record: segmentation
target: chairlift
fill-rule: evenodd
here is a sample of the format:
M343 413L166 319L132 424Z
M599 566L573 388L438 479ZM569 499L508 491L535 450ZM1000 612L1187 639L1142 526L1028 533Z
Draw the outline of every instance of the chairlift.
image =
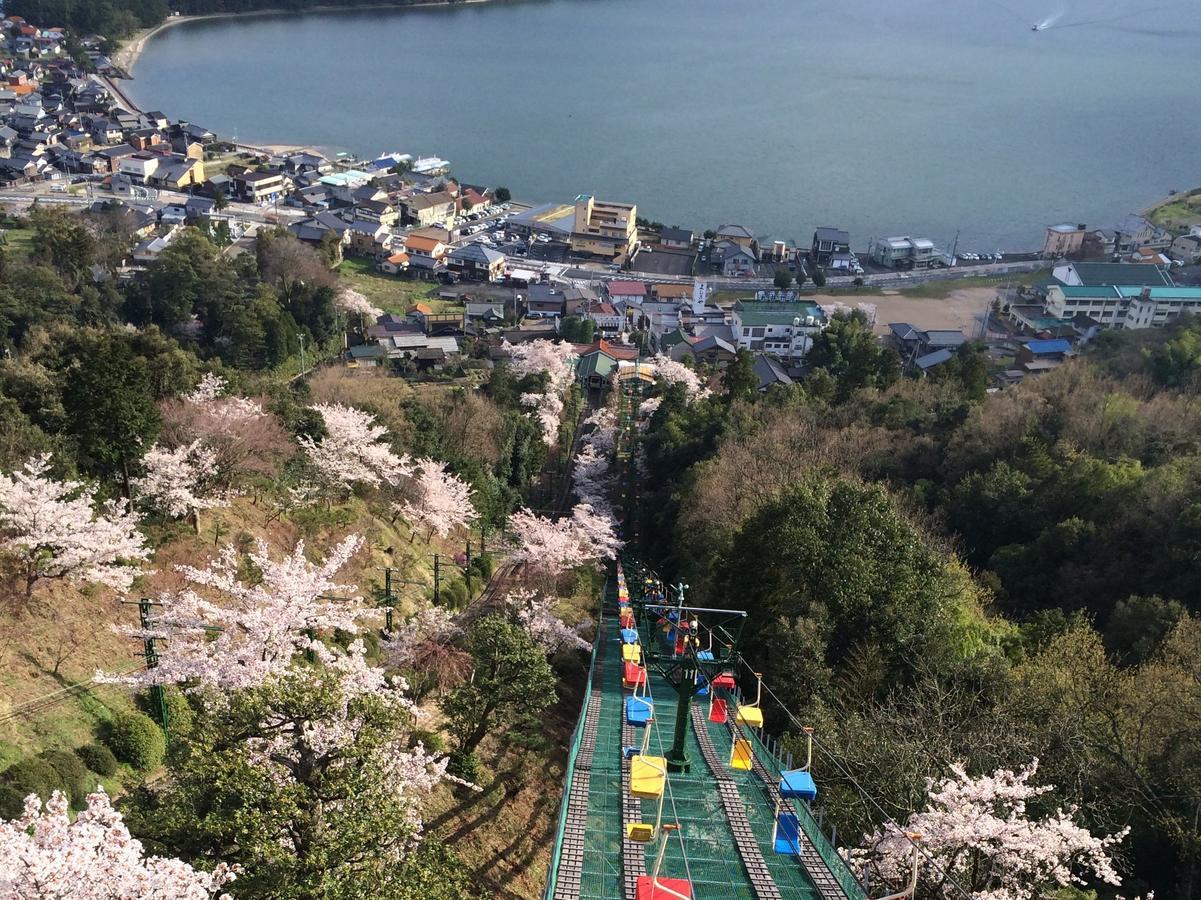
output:
M633 695L627 698L625 702L627 724L634 727L646 727L653 717L653 703L647 693L647 683L645 678L641 684L643 691L639 696L639 685L635 685Z
M710 722L722 724L726 723L727 719L727 702L724 698L719 698L711 693L710 698L709 714L708 718Z
M812 727L807 726L803 729L807 737L807 756L805 765L797 769L785 770L780 773L779 792L781 797L796 798L811 802L817 797L817 787L810 770L812 761Z
M754 728L762 728L764 723L763 713L760 707L762 691L762 673L754 673L758 683L758 688L756 700L753 704L739 704L736 719L736 724Z
M724 671L711 680L711 685L715 688L721 688L727 690L733 690L736 682L732 672Z
M648 755L651 728L645 728L640 752L632 756L630 763L629 785L631 795L640 799L659 799L665 788L667 776L667 765L665 757Z
M637 630L633 628L622 628L621 633L621 639L624 644L637 644L639 640L639 635Z
M635 900L692 900L693 895L690 881L683 879L659 877L665 852L670 833L679 829L679 824L664 824L661 830L661 841L651 875L643 875L637 877Z
M698 661L714 661L714 655L712 651L713 635L712 629L708 629L708 647L704 650L698 650L696 656Z
M798 816L790 810L782 809L783 801L781 800L776 803L772 836L773 847L775 852L782 855L800 855L800 826Z
M694 683L698 686L697 695L699 696L706 697L710 695L710 691L708 685L708 681L703 673L698 672Z
M750 740L740 737L734 740L729 764L732 769L747 771L752 769L754 755Z
M632 662L623 662L623 686L629 688L635 688L639 683L646 684L646 670L641 666Z
M622 644L622 652L623 662L628 662L641 663L641 645L634 643Z

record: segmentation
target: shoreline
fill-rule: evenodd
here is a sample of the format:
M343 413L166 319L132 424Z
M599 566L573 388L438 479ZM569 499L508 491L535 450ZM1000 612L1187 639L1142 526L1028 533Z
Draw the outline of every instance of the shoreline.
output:
M148 42L162 32L179 24L211 20L292 14L342 12L412 8L417 7L440 7L487 3L493 0L416 0L412 2L365 3L343 6L320 5L298 10L271 8L238 12L226 12L187 16L183 15L171 16L156 25L135 34L125 41L112 57L113 65L125 73L129 80L133 80L135 68Z

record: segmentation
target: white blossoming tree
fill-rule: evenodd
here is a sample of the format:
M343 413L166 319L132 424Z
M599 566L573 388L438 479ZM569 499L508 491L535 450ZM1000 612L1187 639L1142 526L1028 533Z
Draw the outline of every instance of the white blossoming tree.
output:
M529 408L542 427L546 445L553 445L557 438L559 422L563 409L562 395L571 382L574 370L575 351L571 344L542 340L536 340L516 345L504 344L504 349L510 354L510 366L514 374L520 377L537 374L546 374L548 383L543 391L523 394L520 399L523 406Z
M711 392L703 386L700 378L695 371L663 354L659 354L651 359L650 363L653 367L656 378L672 384L679 384L683 386L686 397L689 401L702 398Z
M215 482L218 474L217 452L196 440L190 444L171 449L154 444L142 460L146 475L133 481L134 489L143 505L172 518L183 518L190 515L196 516L196 527L199 528L198 511L227 505L230 499L229 492L220 490Z
M46 454L29 459L22 469L9 475L0 473L0 553L14 564L22 581L27 602L39 580L63 578L75 584L98 583L126 592L139 573L139 564L150 556L133 514L123 505L109 500L97 506L81 482L59 481L49 476L50 456Z
M374 306L366 296L359 292L345 287L337 296L335 305L345 313L363 318L377 319L384 314L382 309Z
M573 462L572 476L573 488L579 501L589 504L595 511L611 514L611 504L607 495L613 486L614 479L610 472L611 465L609 456L596 448L594 444L585 444Z
M248 557L262 577L250 583L240 576L238 555L231 546L205 570L183 565L176 568L189 583L182 590L159 597L160 607L152 614L149 631L123 629L132 636L167 638L158 667L122 678L100 675L100 679L149 684L177 683L210 686L225 690L252 687L288 671L298 652L314 647L313 633L339 628L354 631L364 610L351 588L335 582L335 575L362 546L362 539L352 534L335 547L320 564L306 559L303 542L281 560L275 560L262 542Z
M612 521L607 515L598 514L589 504L581 503L574 507L571 515L556 521L522 509L510 516L509 524L519 543L513 558L535 572L554 576L588 562L604 558L614 558L622 543L616 536Z
M376 424L373 416L356 408L336 403L315 405L311 407L322 417L327 433L319 442L302 435L300 442L317 472L330 488L338 492L345 492L357 484L372 486L395 483L411 472L411 464L407 456L397 456L385 441L388 434L386 427Z
M551 601L538 595L535 591L525 588L519 588L508 593L505 599L506 608L519 624L529 632L536 642L550 655L563 650L590 650L591 645L581 637L578 631L568 626L554 614Z
M416 528L425 527L442 537L446 537L457 528L468 525L479 516L471 502L473 490L467 482L447 471L445 464L429 459L418 459L413 465L417 471L412 478L413 497L395 505L395 510Z
M27 797L23 814L13 821L0 821L0 896L13 900L110 900L114 898L136 898L140 900L210 900L236 876L232 868L221 863L211 872L199 871L177 859L144 856L142 844L133 838L102 789L87 797L87 807L72 821L69 816L67 798L55 791L43 807L36 796Z
M1099 839L1074 821L1077 809L1059 809L1038 819L1029 815L1026 802L1053 790L1052 786L1037 786L1030 783L1037 770L1037 759L1019 771L1003 770L973 778L960 765L952 766L953 777L928 785L929 801L925 810L913 815L903 827L892 824L869 836L863 849L855 854L861 864L872 865L887 881L898 884L907 878L912 857L907 831L921 834L923 846L942 872L928 869L925 876L940 882L949 876L981 900L1030 900L1070 885L1084 886L1092 880L1115 886L1122 883L1110 857L1110 850L1125 837L1129 829Z

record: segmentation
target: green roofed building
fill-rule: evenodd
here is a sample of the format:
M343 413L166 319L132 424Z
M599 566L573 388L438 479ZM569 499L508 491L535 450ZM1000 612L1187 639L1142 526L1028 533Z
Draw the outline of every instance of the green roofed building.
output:
M813 337L827 326L828 318L819 305L803 302L772 302L740 301L734 304L732 315L732 329L736 345L740 349L774 354L787 361L798 362L804 358L812 344Z
M1104 328L1123 328L1130 329L1160 327L1186 313L1201 314L1201 288L1193 287L1125 285L1091 286L1050 286L1047 295L1046 311L1049 316L1061 319L1071 319L1078 315L1085 315L1097 322Z

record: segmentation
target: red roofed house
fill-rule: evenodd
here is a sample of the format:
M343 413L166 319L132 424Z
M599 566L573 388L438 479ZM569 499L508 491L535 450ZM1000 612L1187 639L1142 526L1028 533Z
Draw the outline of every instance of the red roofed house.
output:
M631 306L641 306L647 295L647 287L643 282L628 280L617 280L605 283L605 291L609 300L616 308L624 313Z

